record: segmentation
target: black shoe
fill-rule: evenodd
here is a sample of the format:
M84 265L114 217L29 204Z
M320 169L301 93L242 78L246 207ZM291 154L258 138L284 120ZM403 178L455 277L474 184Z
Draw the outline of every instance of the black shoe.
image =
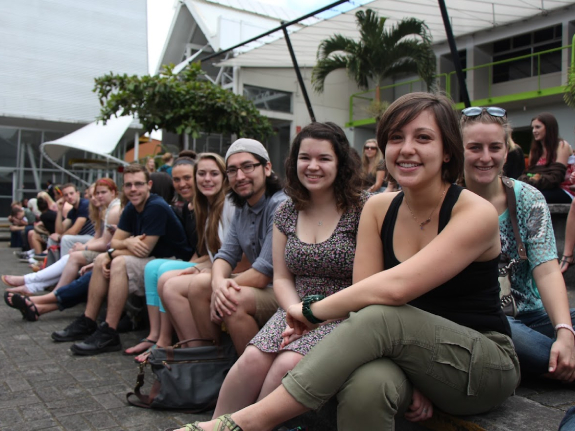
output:
M107 323L103 322L94 333L82 342L73 344L71 347L72 352L78 355L87 356L108 352L118 351L122 348L118 332L114 329L109 327Z
M57 342L76 341L85 339L97 330L97 323L91 319L82 314L62 331L56 331L51 334L52 339Z

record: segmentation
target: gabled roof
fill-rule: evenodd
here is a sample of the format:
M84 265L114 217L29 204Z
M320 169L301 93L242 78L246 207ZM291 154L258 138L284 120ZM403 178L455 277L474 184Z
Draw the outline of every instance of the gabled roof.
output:
M386 22L390 25L408 17L414 17L424 21L430 28L434 43L446 41L446 33L437 0L375 0L355 8L300 29L290 28L290 38L300 67L312 67L317 63L316 52L321 41L336 33L355 39L360 39L355 20L355 13L361 9L373 9L381 16L389 18ZM481 0L445 0L455 37L461 36L541 15L563 8L570 8L575 4L575 0L497 0L493 1ZM279 33L275 40L220 63L226 66L262 67L293 67L284 39Z
M160 65L172 63L177 64L184 60L183 56L186 50L186 45L191 42L198 46L210 45L204 55L223 50L256 36L280 25L282 21L290 21L299 17L301 13L285 8L266 4L253 0L181 0L177 6L160 59ZM244 49L261 45L264 41L252 44Z

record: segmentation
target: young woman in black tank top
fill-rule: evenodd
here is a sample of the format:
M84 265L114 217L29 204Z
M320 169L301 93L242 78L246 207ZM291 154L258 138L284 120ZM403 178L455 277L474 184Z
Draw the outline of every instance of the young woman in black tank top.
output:
M494 408L512 394L519 381L518 361L509 337L509 326L500 309L497 284L497 264L500 248L497 214L493 206L473 193L452 185L462 173L463 161L462 141L456 114L448 98L427 93L413 93L401 97L388 108L378 125L378 144L384 153L388 172L402 186L403 192L375 195L366 203L360 221L354 267L354 285L323 299L306 297L302 302L288 308L288 324L299 333L331 319L350 317L324 339L284 378L280 387L258 403L219 420L229 430L270 430L275 425L307 410L319 408L334 395L338 396L338 430L394 429L396 415L401 414L413 422L430 418L434 406L452 414L477 414ZM211 431L217 422L193 425L192 429Z

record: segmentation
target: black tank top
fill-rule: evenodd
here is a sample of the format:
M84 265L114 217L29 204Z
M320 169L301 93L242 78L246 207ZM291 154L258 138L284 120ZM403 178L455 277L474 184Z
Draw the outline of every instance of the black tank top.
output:
M496 331L511 336L511 331L507 319L500 306L498 276L498 257L489 261L481 262L473 262L460 273L443 284L413 300L409 304L423 310L448 319L456 323L482 332L489 331ZM383 222L381 233L383 248L385 269L389 269L401 263L397 260L393 248L393 234L399 208L405 195L401 191L392 201ZM447 192L439 213L438 235L450 220L451 212L463 188L452 184Z

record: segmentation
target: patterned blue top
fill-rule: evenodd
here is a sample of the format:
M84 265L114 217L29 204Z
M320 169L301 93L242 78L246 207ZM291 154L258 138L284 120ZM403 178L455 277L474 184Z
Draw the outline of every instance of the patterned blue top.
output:
M512 267L510 279L512 292L516 300L519 314L544 309L532 272L538 265L557 258L557 252L555 238L548 206L541 192L529 185L520 181L514 180L514 187L517 204L517 212L519 231L527 252L528 260L520 262ZM519 259L516 243L508 209L499 218L499 224L502 250L502 254L511 259Z

